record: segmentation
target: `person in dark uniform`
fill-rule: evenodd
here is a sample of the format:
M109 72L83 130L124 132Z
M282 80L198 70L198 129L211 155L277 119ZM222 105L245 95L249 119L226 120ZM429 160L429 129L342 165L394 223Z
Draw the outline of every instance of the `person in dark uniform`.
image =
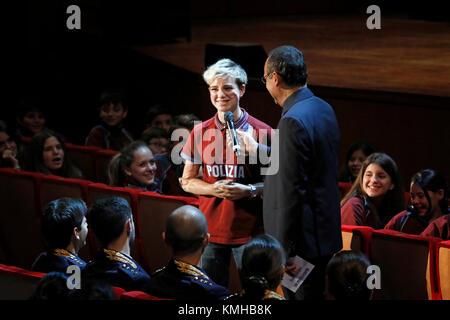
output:
M147 285L150 277L147 273L130 255L130 249L134 241L135 230L131 208L125 199L118 197L111 197L98 200L93 203L89 210L89 223L94 233L102 246L98 254L94 260L88 263L83 274L83 279L88 280L93 278L99 280L104 280L112 286L119 287L127 291L143 290Z
M46 241L48 250L40 254L33 264L31 269L34 271L46 273L54 271L65 273L70 265L78 266L82 271L85 267L87 263L77 256L78 251L86 244L86 239L88 232L86 217L87 208L85 203L81 199L65 198L61 198L50 202L45 207L42 218L41 223L42 232Z
M209 237L206 219L202 212L193 206L185 205L175 210L168 216L166 224L166 231L162 234L167 245L171 248L173 255L167 266L157 271L153 274L146 292L150 294L161 298L187 300L222 300L232 295L228 289L213 282L205 272L197 266L199 262L204 249L208 245Z

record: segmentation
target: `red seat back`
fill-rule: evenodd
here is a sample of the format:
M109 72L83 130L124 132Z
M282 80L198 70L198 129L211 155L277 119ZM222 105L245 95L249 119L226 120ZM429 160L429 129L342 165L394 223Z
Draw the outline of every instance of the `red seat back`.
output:
M100 149L95 152L95 168L96 176L95 181L99 183L103 183L107 184L109 183L108 178L108 167L111 160L115 155L119 153L118 151Z
M440 294L440 298L444 300L450 300L450 240L446 241L442 241L437 245L436 264L437 274L438 290Z
M17 267L4 265L0 264L0 300L25 300L29 299L36 289L38 284L40 280L45 274L31 271Z
M40 207L39 192L40 182L43 175L39 173L26 172L9 169L0 169L0 202L2 205L0 216L0 243L6 264L13 265L24 268L30 268L36 257L45 249L40 227Z
M66 147L69 157L74 165L80 169L88 180L95 181L96 177L95 164L95 155L96 151L100 150L100 148L91 146L84 146L76 145L69 143L65 143Z
M129 292L125 292L120 296L120 300L171 300L173 299L168 299L160 298L153 296L141 291L127 291Z
M371 239L373 231L373 228L365 226L360 226L342 225L341 228L342 230L343 248L342 250L347 250L360 251L366 255L370 260L370 253Z
M340 199L342 199L348 192L351 189L352 185L351 183L343 182L338 182L338 184L340 195Z
M390 230L375 230L372 234L371 257L371 264L379 266L381 273L381 290L374 290L374 299L401 300L423 300L436 298L437 290L437 282L435 270L435 249L439 239L406 234Z

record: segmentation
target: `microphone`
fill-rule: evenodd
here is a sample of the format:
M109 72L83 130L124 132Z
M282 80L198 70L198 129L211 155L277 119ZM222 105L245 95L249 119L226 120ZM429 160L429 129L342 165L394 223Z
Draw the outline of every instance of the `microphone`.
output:
M240 155L240 145L239 145L236 131L234 127L234 116L232 112L228 111L229 112L226 112L224 116L227 126L230 131L232 136L233 146L233 150L237 157L241 156Z

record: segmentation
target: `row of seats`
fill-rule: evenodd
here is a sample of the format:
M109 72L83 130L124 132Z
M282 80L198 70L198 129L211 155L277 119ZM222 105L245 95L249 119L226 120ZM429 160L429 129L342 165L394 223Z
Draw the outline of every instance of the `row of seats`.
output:
M133 254L148 272L152 272L166 264L170 255L163 242L161 235L165 228L166 217L175 209L186 204L197 206L199 201L195 198L185 197L164 196L151 192L144 192L134 189L110 187L101 183L94 183L86 180L70 179L36 173L19 171L2 168L0 172L0 202L2 206L0 217L0 262L24 268L30 268L32 263L39 253L45 250L40 228L40 216L43 208L50 201L63 197L70 197L83 199L89 205L97 199L113 196L121 196L129 202L134 214L136 229L136 239ZM80 256L88 262L94 256L98 247L91 231L86 245L80 252Z
M450 241L443 241L437 238L406 234L391 230L375 230L369 227L359 226L350 226L342 225L343 250L358 250L364 253L372 263L380 268L381 288L374 291L374 300L450 300Z
M0 189L5 191L0 192L0 202L3 206L0 216L0 263L29 269L39 253L46 250L40 229L40 217L43 209L48 202L63 197L70 197L83 199L89 205L98 199L113 196L119 196L124 198L129 202L134 214L134 220L136 228L136 237L131 253L149 274L166 265L170 258L170 251L160 236L165 229L166 218L172 211L181 206L187 204L198 206L198 199L191 197L184 197L166 196L151 192L144 192L135 189L112 187L84 180L65 178L38 173L19 171L2 167L0 171ZM89 232L86 246L80 250L79 255L84 261L89 261L95 256L98 249L98 245L93 233ZM231 257L230 272L230 283L229 287L232 292L239 292L241 287L235 262Z
M0 264L0 289L0 300L26 300L30 298L36 289L40 280L46 273L33 272L22 268ZM124 289L117 287L112 287L114 294L118 300L168 300L156 297L140 291L125 291Z

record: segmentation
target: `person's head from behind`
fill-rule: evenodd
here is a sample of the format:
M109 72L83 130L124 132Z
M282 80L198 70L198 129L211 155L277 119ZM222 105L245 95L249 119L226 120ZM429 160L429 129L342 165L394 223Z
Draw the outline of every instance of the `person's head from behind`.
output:
M286 260L284 251L279 242L273 237L267 234L263 234L255 237L245 245L242 257L242 265L240 271L240 277L246 297L257 300L262 298L267 290L275 291L277 287L280 283L283 275Z
M206 219L203 213L196 207L188 205L184 205L174 210L167 218L165 231L162 236L165 241L171 248L175 258L196 253L202 253L209 241L209 237Z
M432 216L436 217L448 213L448 189L446 181L443 175L438 171L431 169L426 169L418 172L411 178L410 188L411 202L420 216Z
M118 197L111 197L100 199L94 202L89 209L89 225L103 248L107 248L116 241L121 240L128 243L130 249L134 241L135 233L132 211L130 205L124 198Z
M369 261L364 254L358 251L352 251L348 250L339 252L332 257L326 268L326 285L325 294L328 300L370 300L372 295L372 290L368 288L367 283L368 275L367 270L370 265Z
M29 157L28 161L30 166L29 170L49 174L54 174L68 177L71 169L64 143L60 136L51 130L43 130L32 138L29 147Z
M375 147L369 142L363 141L358 141L350 146L347 152L346 157L345 166L346 164L346 170L351 177L352 183L356 179L364 161L368 156L376 151Z
M69 198L61 198L50 202L45 206L41 220L41 229L47 244L48 249L65 249L75 254L85 245L88 232L88 226L86 218L87 208L85 203L81 199Z
M153 155L162 154L169 152L171 148L170 139L169 133L165 130L157 127L150 127L143 131L140 140L146 142L151 151L152 151Z
M203 79L209 85L210 98L211 102L219 113L219 118L226 112L233 112L236 121L238 114L236 114L239 103L241 98L245 92L248 80L246 72L240 65L229 59L221 59L214 64L208 67L206 71L203 74Z
M156 104L149 107L146 114L146 128L152 127L156 127L164 130L167 132L173 124L173 116L169 106L160 104Z
M121 123L123 119L125 119L128 113L128 109L123 94L116 92L106 91L101 94L100 101L100 117L103 122L107 125L112 127L116 126Z
M19 102L17 110L17 115L16 119L18 123L26 132L21 132L28 136L32 136L42 131L45 127L46 119L39 102L38 99L33 99L24 99Z
M120 153L114 156L111 160L108 171L109 175L109 184L112 186L123 187L129 184L137 186L147 186L153 183L157 167L153 154L145 142L141 141L134 141L123 148Z
M264 67L264 75L262 80L265 84L267 89L277 104L281 105L280 97L280 89L286 89L297 88L305 86L306 84L308 74L302 51L292 46L281 46L272 50L269 54Z
M30 300L45 300L68 300L69 298L70 290L67 285L68 276L66 274L59 272L48 272L45 276L41 278L36 289L30 298Z

